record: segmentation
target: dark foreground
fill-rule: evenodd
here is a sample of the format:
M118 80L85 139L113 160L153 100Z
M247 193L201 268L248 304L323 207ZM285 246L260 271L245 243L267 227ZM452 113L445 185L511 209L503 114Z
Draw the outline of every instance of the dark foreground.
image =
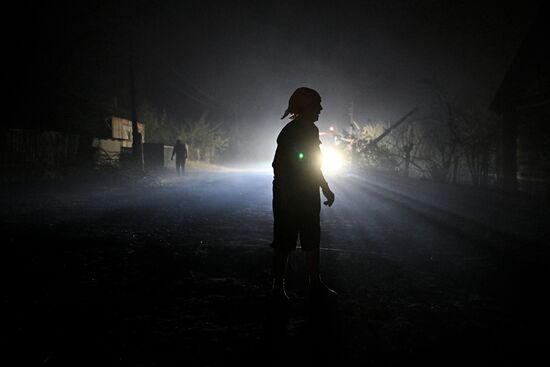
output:
M299 251L292 257L288 283L292 301L288 308L273 307L269 301L271 218L269 173L190 173L183 179L148 179L136 183L67 185L44 187L2 188L2 290L4 344L15 365L172 366L278 365L384 366L389 365L494 365L504 362L528 363L548 356L548 272L546 210L540 203L529 206L493 194L431 186L417 186L413 181L370 180L349 176L332 179L337 203L322 214L323 239L322 264L325 281L341 293L336 303L308 304L302 255Z

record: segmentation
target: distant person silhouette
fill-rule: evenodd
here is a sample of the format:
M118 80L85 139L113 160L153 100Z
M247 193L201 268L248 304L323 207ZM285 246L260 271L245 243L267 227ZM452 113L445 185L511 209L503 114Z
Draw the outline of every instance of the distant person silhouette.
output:
M188 156L187 148L185 143L182 143L180 139L177 139L177 141L173 149L173 153L171 157L172 161L176 155L176 166L177 174L179 175L184 173L185 166L186 160ZM180 174L180 170L181 168L181 172Z
M272 246L273 250L273 281L272 296L274 301L288 302L288 298L285 288L285 273L289 253L296 249L298 236L306 259L306 266L309 278L309 298L314 300L328 297L333 298L337 294L322 282L320 274L320 187L327 200L323 204L330 206L334 203L335 197L321 171L321 158L319 131L315 124L322 109L320 95L313 89L302 87L295 90L289 101L289 105L281 120L290 115L291 120L282 130L277 139L277 147L272 165L274 170L273 195L274 235Z

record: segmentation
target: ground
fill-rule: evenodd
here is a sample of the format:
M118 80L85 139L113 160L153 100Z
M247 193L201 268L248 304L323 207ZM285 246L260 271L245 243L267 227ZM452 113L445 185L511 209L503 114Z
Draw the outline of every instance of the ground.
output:
M417 362L423 365L485 364L508 361L528 362L548 349L546 283L548 276L548 226L546 204L540 200L407 179L351 172L328 178L337 198L332 208L322 208L322 271L324 280L340 293L337 302L312 305L308 302L303 257L299 249L291 258L288 279L291 303L287 310L270 304L271 230L271 173L267 171L209 170L190 168L182 178L170 172L139 179L3 186L0 198L3 238L3 329L7 348L22 365L220 366L235 363L243 365L403 365Z

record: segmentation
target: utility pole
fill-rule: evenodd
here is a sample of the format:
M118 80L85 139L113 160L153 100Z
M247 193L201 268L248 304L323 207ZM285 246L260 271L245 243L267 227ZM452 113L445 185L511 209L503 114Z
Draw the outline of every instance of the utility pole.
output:
M353 137L354 127L353 121L354 109L354 105L353 101L351 101L350 106L348 110L349 118L350 131L350 135L352 135Z
M349 108L349 112L350 122L349 121L350 127L350 135L355 136L356 132L359 133L361 132L361 129L354 119L354 103L352 100Z
M143 162L143 153L142 136L138 129L136 86L135 67L135 58L133 32L133 22L130 17L129 24L129 66L131 110L132 130L132 156L133 166L141 171L144 169Z
M361 130L357 124L354 119L354 103L352 99L349 109L350 127L350 137L352 138L351 147L351 161L350 163L352 167L356 167L360 160L360 156L358 150L357 141L360 136Z
M417 111L418 109L419 108L415 107L400 119L388 128L383 130L385 131L380 135L374 139L370 141L368 145L370 146L374 146L381 140L386 136L393 130L399 126L401 124L411 115Z

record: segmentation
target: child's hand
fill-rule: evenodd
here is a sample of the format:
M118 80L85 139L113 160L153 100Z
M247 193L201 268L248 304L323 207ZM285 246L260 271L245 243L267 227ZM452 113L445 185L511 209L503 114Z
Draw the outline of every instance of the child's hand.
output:
M335 194L327 187L322 189L323 194L327 200L325 202L324 200L324 205L326 205L330 207L334 202L335 198Z

